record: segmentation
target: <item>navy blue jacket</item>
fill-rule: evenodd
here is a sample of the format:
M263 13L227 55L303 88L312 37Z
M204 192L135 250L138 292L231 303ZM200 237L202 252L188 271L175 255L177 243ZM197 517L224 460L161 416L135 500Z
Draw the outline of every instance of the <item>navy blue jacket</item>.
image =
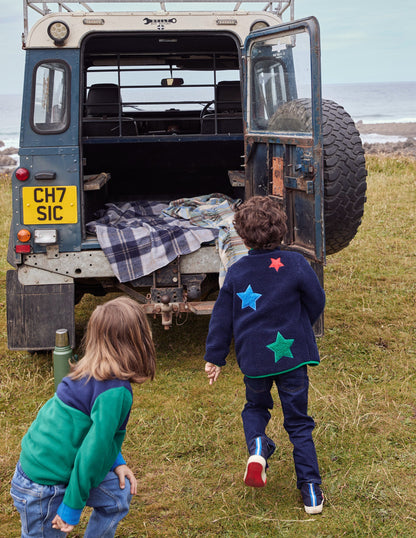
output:
M247 255L233 264L227 272L224 283L214 307L210 322L206 345L205 360L219 366L225 365L232 337L234 337L237 360L241 370L247 377L262 377L283 373L297 368L305 364L318 364L320 359L312 326L324 309L325 301L325 294L314 271L304 257L299 253L277 250L250 250Z

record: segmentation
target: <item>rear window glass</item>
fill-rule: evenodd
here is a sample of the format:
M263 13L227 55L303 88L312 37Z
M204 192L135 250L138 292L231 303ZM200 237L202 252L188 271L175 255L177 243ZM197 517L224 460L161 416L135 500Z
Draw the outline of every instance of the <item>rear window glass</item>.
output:
M70 115L69 110L70 81L68 65L60 61L46 61L37 65L34 75L34 91L32 107L32 126L35 131L42 134L48 134L62 132L68 128Z

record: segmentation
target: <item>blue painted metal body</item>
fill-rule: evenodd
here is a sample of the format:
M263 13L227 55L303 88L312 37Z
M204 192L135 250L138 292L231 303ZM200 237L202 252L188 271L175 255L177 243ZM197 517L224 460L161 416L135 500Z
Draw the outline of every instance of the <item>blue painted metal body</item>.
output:
M17 180L14 174L12 179L13 199L13 218L11 231L18 230L23 226L33 232L34 228L42 228L41 224L31 225L24 225L23 220L22 196L22 188L29 187L45 187L76 186L77 190L78 219L77 223L45 225L45 228L53 228L57 230L59 249L62 252L80 251L81 247L82 192L80 184L79 106L79 49L36 49L26 51L25 80L23 94L20 142L20 166L29 170L30 176L28 180L23 183ZM69 113L68 128L63 132L51 134L43 134L34 130L31 123L33 96L35 89L34 73L37 66L44 62L59 61L66 65L68 70L70 79L69 98ZM36 179L35 175L42 172L55 172L55 180ZM34 243L33 248L34 253L45 252L46 246Z

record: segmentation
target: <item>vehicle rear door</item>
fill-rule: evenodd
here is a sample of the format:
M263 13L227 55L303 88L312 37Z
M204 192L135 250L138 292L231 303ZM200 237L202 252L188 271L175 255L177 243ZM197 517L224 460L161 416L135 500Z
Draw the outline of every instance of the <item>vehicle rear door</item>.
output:
M20 166L26 168L30 173L29 178L23 182L17 181L13 190L13 228L18 231L22 226L29 229L33 238L48 231L53 232L60 252L80 251L81 247L81 212L79 130L79 49L33 49L27 51L25 82L22 107L22 124L20 150ZM45 252L46 244L35 240L32 246L34 253Z
M288 234L285 240L285 247L301 252L311 261L321 265L325 260L323 209L322 117L321 100L320 43L318 21L314 18L308 18L252 33L244 43L244 110L246 126L245 137L246 197L257 195L271 195L279 201L288 218Z

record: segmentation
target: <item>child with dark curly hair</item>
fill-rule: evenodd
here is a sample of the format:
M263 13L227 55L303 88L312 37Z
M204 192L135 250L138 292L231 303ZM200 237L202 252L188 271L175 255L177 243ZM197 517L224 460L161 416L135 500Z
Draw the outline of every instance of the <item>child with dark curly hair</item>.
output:
M234 336L236 356L246 387L246 403L242 413L243 424L249 455L244 480L246 486L265 487L268 460L275 450L275 443L265 433L273 409L272 386L276 384L284 416L284 426L294 447L293 454L297 480L307 514L322 513L323 495L320 488L321 480L312 433L315 421L307 414L309 381L306 365L317 365L320 360L312 326L324 309L325 296L315 272L301 254L279 249L287 232L286 217L272 198L255 195L240 206L235 215L235 228L249 250L248 255L237 261L228 271L213 310L206 343L205 368L211 385L218 378L221 368L225 365L232 337Z

